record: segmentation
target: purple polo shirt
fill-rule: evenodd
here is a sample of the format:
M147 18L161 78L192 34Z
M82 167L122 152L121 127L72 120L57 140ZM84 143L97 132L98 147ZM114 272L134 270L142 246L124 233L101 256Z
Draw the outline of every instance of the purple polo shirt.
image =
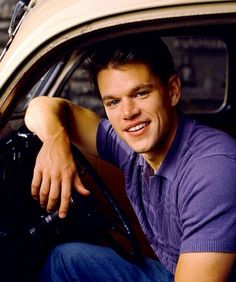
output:
M111 126L108 120L104 119L100 122L97 135L97 147L100 157L118 166L124 172L127 195L133 207L142 228L150 244L160 261L170 272L174 273L178 258L180 253L199 252L236 252L236 141L222 132L205 126L193 120L188 119L182 116L174 141L159 171L155 174L145 160L118 137Z

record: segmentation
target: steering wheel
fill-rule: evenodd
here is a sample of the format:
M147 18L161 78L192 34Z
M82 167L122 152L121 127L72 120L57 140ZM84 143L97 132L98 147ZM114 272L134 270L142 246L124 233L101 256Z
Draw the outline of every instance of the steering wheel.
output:
M72 202L67 219L59 219L57 211L44 215L39 223L29 228L28 233L31 237L38 240L43 244L50 239L51 241L55 240L55 237L63 237L62 241L75 240L79 240L101 244L110 246L122 256L131 260L140 260L142 257L141 249L137 238L128 221L124 215L122 210L112 194L93 166L79 150L78 148L72 145L71 148L80 178L85 186L90 188L91 194L85 197L80 195L75 191L72 192Z
M31 133L24 126L0 141L0 221L0 245L1 249L0 262L3 267L0 276L0 280L4 282L10 281L19 281L21 276L25 282L35 281L41 266L51 248L58 244L71 241L78 241L87 242L104 245L111 247L121 255L130 260L140 261L142 258L142 252L137 238L122 210L111 192L97 172L88 160L76 147L72 146L73 155L77 166L77 170L81 180L85 186L92 191L90 195L85 197L74 191L72 195L73 202L65 219L58 218L58 212L48 213L32 198L30 190L35 160L39 150L42 144L38 137Z

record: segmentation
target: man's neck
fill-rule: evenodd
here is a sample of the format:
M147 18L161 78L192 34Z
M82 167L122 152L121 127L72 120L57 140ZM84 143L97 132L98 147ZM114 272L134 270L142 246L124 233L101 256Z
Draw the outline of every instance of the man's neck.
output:
M175 121L176 121L172 129L169 133L168 137L165 140L165 141L160 144L157 144L156 148L146 153L141 154L142 156L147 162L153 170L155 172L157 172L164 160L174 140L176 133L178 125L178 118L176 118Z

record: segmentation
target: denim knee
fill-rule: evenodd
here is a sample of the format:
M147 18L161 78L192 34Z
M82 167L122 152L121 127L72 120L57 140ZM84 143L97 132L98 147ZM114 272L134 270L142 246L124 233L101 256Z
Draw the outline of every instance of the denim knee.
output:
M122 282L126 281L133 282L169 281L173 281L173 275L166 270L159 262L149 259L144 259L143 264L137 264L123 258L112 249L107 247L99 246L83 243L68 243L56 247L49 255L42 272L41 279L42 282L65 282L69 281L92 282L102 282L106 281L113 282Z

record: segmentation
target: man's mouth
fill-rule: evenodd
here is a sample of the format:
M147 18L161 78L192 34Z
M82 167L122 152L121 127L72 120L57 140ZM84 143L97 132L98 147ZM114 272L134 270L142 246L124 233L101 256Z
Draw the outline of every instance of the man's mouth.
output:
M135 132L141 129L142 129L148 125L148 123L146 122L142 123L141 123L135 126L131 127L126 131L130 132Z

